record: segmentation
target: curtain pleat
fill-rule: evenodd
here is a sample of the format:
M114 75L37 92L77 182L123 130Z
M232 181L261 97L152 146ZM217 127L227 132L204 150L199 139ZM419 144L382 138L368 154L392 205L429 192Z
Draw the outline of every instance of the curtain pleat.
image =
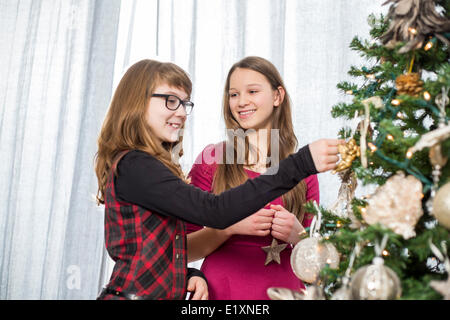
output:
M97 296L100 270L104 257L103 230L103 209L96 206L94 199L97 185L93 169L96 141L112 93L120 4L120 0L75 1L30 0L26 1L0 1L2 27L0 31L2 41L0 53L5 72L0 81L1 124L0 133L0 152L2 159L0 166L0 202L2 206L0 217L0 299L91 299Z

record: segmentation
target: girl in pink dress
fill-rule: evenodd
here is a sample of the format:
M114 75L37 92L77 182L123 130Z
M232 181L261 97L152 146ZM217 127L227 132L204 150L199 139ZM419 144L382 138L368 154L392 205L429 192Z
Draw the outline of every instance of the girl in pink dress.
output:
M301 239L299 235L305 232L304 228L310 225L312 217L304 211L303 204L311 199L319 202L319 189L317 176L313 175L300 182L296 187L247 218L226 229L221 230L188 224L188 261L195 261L205 257L201 269L208 280L209 296L210 300L268 300L267 289L271 287L282 287L298 290L305 287L293 272L290 263L290 256L294 245ZM198 157L190 173L191 183L205 191L218 194L241 184L262 174L267 174L281 160L295 152L297 141L293 129L291 114L290 100L280 75L271 62L259 57L247 57L234 65L229 72L225 87L223 111L227 129L240 130L246 134L241 141L245 147L245 161L239 161L239 142L235 142L235 136L229 137L228 142L207 146ZM273 133L280 135L273 144ZM272 255L268 253L271 246L275 248ZM230 161L229 154L235 155Z

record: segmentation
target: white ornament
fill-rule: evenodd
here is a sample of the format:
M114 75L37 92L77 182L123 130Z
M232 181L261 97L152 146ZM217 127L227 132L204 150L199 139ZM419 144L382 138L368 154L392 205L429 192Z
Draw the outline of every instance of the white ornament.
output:
M317 279L322 268L327 264L329 264L331 268L337 268L339 264L339 255L335 247L329 243L320 243L319 239L315 237L311 237L300 241L294 248L291 255L291 265L294 272L298 278L308 283L314 283Z
M371 265L365 266L357 270L357 271L352 278L351 286L353 298L357 300L390 300L398 298L401 296L401 288L400 281L394 271L384 265L384 261L381 257L376 257Z
M362 213L364 220L370 225L378 223L382 224L396 233L402 235L405 240L415 236L414 228L420 218L423 214L422 205L422 183L413 176L407 176L406 178L404 173L400 171L395 175L389 178L385 184L379 187L373 196L369 199L369 204Z
M450 182L442 186L437 192L433 201L433 211L432 213L441 225L450 230Z

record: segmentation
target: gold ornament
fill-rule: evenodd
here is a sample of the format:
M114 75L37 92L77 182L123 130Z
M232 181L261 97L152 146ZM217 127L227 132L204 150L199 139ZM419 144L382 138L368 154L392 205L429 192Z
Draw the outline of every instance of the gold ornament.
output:
M371 265L365 266L357 270L352 279L351 283L352 295L355 300L390 300L399 298L401 295L401 288L400 281L395 272L388 267L384 266L384 260L379 257L375 257Z
M429 155L430 161L433 166L437 166L441 167L441 168L445 166L448 160L448 157L443 156L442 153L442 148L441 144L437 144L433 146L432 146L429 151Z
M386 183L378 188L373 196L369 200L369 205L362 211L362 215L365 221L370 225L380 223L398 234L402 235L405 240L415 236L414 228L419 219L423 215L422 206L422 184L418 179L411 175L406 177L401 170L398 173L388 179Z
M360 156L360 149L358 145L357 146L356 141L353 137L344 145L342 144L338 145L338 150L341 156L341 162L338 163L337 167L332 173L334 174L338 172L340 172L351 167L352 163L356 158Z
M432 209L432 213L441 225L450 230L450 182L448 182L439 189L434 197Z
M423 82L424 81L420 80L420 75L417 73L405 73L407 74L399 75L396 79L397 96L398 95L408 95L416 97L418 97L420 93L423 89Z
M308 283L314 283L317 279L322 268L327 264L329 264L331 268L337 268L339 264L339 255L335 247L330 243L320 243L318 238L314 237L310 237L299 242L294 248L291 254L291 266L296 276L300 279Z
M267 246L260 248L267 253L266 262L265 260L265 265L268 265L271 261L275 261L279 264L281 263L280 256L281 251L282 251L286 248L287 244L278 244L277 240L274 237L270 246Z

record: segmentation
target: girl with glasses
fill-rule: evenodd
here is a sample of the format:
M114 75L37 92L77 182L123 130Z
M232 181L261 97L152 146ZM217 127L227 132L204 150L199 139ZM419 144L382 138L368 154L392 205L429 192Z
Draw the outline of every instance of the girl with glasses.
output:
M194 291L193 299L206 299L208 295L206 283L199 271L188 270L187 265L185 221L220 229L229 227L293 188L303 179L318 172L334 169L338 160L337 140L320 140L306 146L280 163L277 174L262 176L233 189L228 190L219 195L207 193L196 187L186 183L180 165L171 159L183 156L181 131L184 127L188 112L193 105L190 101L192 86L190 79L182 69L171 63L163 63L151 60L143 60L131 66L121 80L115 92L100 133L95 163L95 170L98 181L97 203L105 205L105 242L108 253L115 262L110 280L98 299L184 299L187 291Z
M194 261L206 256L201 268L209 282L209 299L226 300L268 300L267 289L271 287L284 287L296 290L304 288L303 283L295 276L290 265L290 256L294 245L299 242L300 236L310 224L312 219L305 211L303 205L310 200L319 201L319 187L316 175L311 175L298 182L292 190L262 206L251 216L224 230L219 230L189 225L187 230L195 232L188 235L188 261ZM192 184L217 195L259 176L267 170L268 160L283 160L295 151L297 143L293 128L289 95L281 77L274 65L265 59L258 57L247 57L234 65L228 73L223 100L223 113L227 129L253 130L245 139L246 155L243 163L227 163L216 153L222 149L221 144L207 147L194 165L190 173ZM266 137L266 142L257 139L262 131L273 134L277 132L279 140L278 151L275 155ZM202 155L212 155L220 164L202 161ZM238 151L235 142L227 141L233 148L232 152L236 155ZM272 246L274 255L270 252Z

